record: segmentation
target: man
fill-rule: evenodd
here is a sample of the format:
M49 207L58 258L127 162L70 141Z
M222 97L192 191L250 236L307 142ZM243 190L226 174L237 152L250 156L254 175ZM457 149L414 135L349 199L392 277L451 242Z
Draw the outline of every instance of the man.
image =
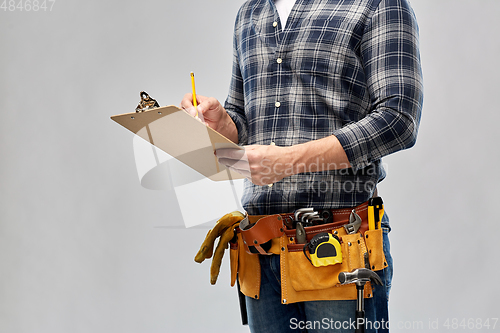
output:
M233 68L229 94L223 108L215 98L198 96L198 111L209 126L245 148L244 152L231 150L217 150L218 160L246 176L243 205L248 214L263 215L292 212L300 208L331 209L356 207L376 194L376 184L386 177L380 158L394 152L412 147L415 143L422 109L423 93L418 42L418 28L414 14L407 0L248 0L240 9L235 22ZM344 323L354 316L355 302L351 300L310 301L284 305L280 301L280 263L278 255L259 255L261 271L260 298L246 297L251 332L333 331L324 319L329 318L331 323ZM379 324L367 328L367 332L387 331L388 310L387 305L392 273L392 264L387 233L390 229L387 214L382 219L384 250L387 267L377 272L384 282L384 287L374 287L372 298L366 300L366 319ZM186 94L180 106L194 114L191 94ZM336 331L353 332L352 327L338 325ZM325 323L318 327L314 322Z

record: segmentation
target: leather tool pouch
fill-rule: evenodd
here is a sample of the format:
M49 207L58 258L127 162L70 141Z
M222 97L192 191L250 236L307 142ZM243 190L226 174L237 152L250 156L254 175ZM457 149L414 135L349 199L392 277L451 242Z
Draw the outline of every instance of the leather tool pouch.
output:
M296 302L318 300L339 300L356 299L356 288L354 284L340 285L337 277L340 272L349 272L355 269L363 267L369 268L375 271L383 269L387 266L383 250L383 240L382 229L367 230L367 223L363 222L359 232L354 234L347 234L343 226L347 221L305 228L308 241L319 232L328 232L336 234L340 238L343 259L341 263L333 265L320 267L314 267L305 256L303 252L304 244L295 244L295 230L287 230L281 231L276 221L273 232L279 235L271 241L272 245L269 252L280 255L282 304L287 304ZM260 289L260 264L258 254L251 254L249 250L245 250L246 246L241 233L238 233L237 242L231 245L231 284L233 285L238 277L242 293L253 298L258 298ZM365 287L365 297L372 297L372 289L369 282ZM265 237L257 240L258 245L269 241ZM277 218L273 215L266 220L260 219L258 223L262 220L269 222Z
M274 215L270 215L260 218L254 223L250 222L248 216L240 222L240 231L243 240L246 245L246 248L249 254L254 254L258 253L264 255L268 255L273 253L268 252L271 248L273 239L277 238L283 235L285 231L285 227L281 215L276 214Z

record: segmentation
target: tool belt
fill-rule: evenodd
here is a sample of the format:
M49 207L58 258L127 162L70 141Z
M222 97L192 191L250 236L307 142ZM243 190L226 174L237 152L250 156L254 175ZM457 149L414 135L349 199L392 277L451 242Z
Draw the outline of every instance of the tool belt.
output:
M297 239L301 233L296 231L303 226L297 222L297 213L292 213L258 216L249 214L240 223L235 239L231 244L231 284L234 285L238 277L241 292L247 296L258 299L260 294L260 266L259 255L280 255L281 299L283 304L305 301L355 299L357 294L355 285L341 285L338 280L339 272L349 272L355 269L364 267L375 271L384 269L387 265L383 251L383 237L381 227L369 231L368 220L368 202L354 208L346 209L323 210L318 213L320 218L302 229L305 235L298 244ZM312 255L308 255L305 246L314 242L315 236L326 233L337 243L342 255L341 262L319 267L313 265L311 259ZM372 297L371 284L365 285L365 297ZM353 210L361 220L356 223L350 222Z

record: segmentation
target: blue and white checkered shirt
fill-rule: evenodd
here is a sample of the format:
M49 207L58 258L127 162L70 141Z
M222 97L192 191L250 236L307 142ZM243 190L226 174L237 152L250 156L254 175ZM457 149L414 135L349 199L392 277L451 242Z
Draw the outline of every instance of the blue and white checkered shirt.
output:
M234 57L231 84L225 107L238 129L239 143L247 146L252 144L290 146L332 135L336 136L342 145L352 166L350 169L298 174L285 178L271 187L254 185L246 180L243 205L249 214L269 214L290 212L303 207L326 208L353 207L371 198L376 185L386 176L381 161L381 157L413 146L416 140L423 100L423 92L418 40L418 28L415 16L407 0L297 0L283 29L273 0L249 0L243 4L236 18L234 38Z

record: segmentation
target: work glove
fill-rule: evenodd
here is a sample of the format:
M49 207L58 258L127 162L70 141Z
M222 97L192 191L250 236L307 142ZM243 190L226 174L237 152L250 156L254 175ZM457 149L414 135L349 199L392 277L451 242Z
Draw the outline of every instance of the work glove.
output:
M204 260L212 257L215 240L219 237L219 240L212 260L210 274L210 281L213 286L216 282L220 271L220 268L225 249L227 249L230 241L234 238L235 232L235 228L239 226L239 222L246 216L238 211L234 211L225 215L217 221L215 225L208 233L198 252L195 257L195 262L202 263Z

